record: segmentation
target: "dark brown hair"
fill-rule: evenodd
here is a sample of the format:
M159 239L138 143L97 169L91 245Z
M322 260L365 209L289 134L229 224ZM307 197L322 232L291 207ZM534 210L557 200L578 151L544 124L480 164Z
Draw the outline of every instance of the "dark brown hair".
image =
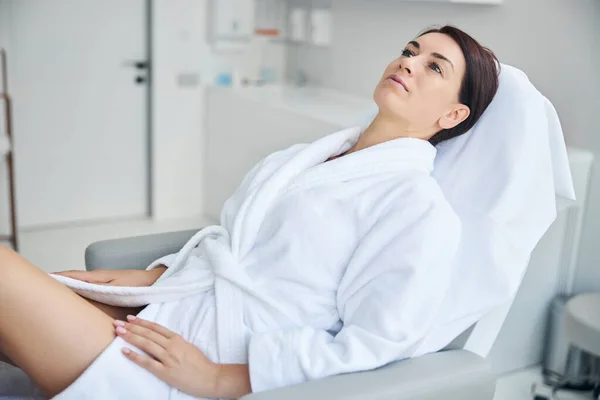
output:
M499 83L498 75L499 69L498 59L492 51L478 43L475 39L463 31L453 26L448 25L440 28L432 28L421 33L419 37L431 33L440 33L449 36L459 45L465 58L466 64L466 71L462 83L459 95L459 101L470 108L470 116L454 128L439 131L428 141L435 146L443 141L462 135L472 128L489 105L496 93Z

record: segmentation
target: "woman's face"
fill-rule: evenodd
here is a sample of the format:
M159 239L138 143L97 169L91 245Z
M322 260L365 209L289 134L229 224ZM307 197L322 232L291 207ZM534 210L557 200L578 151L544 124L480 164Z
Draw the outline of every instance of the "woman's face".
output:
M399 57L388 66L374 92L374 98L381 114L389 118L399 119L408 124L410 131L421 133L422 139L428 139L439 130L453 128L469 116L469 108L459 103L459 93L466 69L466 62L459 45L449 36L438 33L430 33L409 42Z

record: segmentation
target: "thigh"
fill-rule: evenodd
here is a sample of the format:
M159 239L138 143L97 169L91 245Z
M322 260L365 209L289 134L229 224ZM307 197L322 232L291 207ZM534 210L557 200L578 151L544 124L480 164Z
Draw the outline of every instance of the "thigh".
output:
M71 384L111 342L115 338L112 318L30 263L12 250L0 246L0 350L22 369L50 396L57 394Z
M91 300L84 297L80 297L112 318L121 320L125 320L127 315L136 315L140 313L145 307L121 307L109 305ZM0 362L8 363L14 366L18 366L4 354L0 352Z

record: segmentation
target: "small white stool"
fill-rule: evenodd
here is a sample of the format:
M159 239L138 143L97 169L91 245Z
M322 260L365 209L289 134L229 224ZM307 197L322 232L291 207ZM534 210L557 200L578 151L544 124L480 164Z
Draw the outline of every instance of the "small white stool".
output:
M564 317L565 331L568 339L571 345L595 357L600 358L600 293L584 293L576 296L569 300L566 306L566 311ZM592 377L596 384L593 394L595 400L600 396L600 370L592 371Z

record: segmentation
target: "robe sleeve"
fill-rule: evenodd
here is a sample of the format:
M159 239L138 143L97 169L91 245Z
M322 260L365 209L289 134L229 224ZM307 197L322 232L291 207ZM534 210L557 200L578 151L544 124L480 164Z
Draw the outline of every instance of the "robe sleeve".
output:
M147 270L155 269L161 265L168 267L166 268L170 268L172 264L175 260L177 253L173 253L164 256L156 260L150 264L147 268Z
M337 334L308 327L254 334L249 341L249 363L251 383L254 393L343 373L370 370L401 359L410 358L431 329L439 312L450 282L450 266L457 249L460 235L460 221L450 209L430 207L407 218L407 212L390 212L385 214L360 241L340 282L337 297L338 310L343 326Z

